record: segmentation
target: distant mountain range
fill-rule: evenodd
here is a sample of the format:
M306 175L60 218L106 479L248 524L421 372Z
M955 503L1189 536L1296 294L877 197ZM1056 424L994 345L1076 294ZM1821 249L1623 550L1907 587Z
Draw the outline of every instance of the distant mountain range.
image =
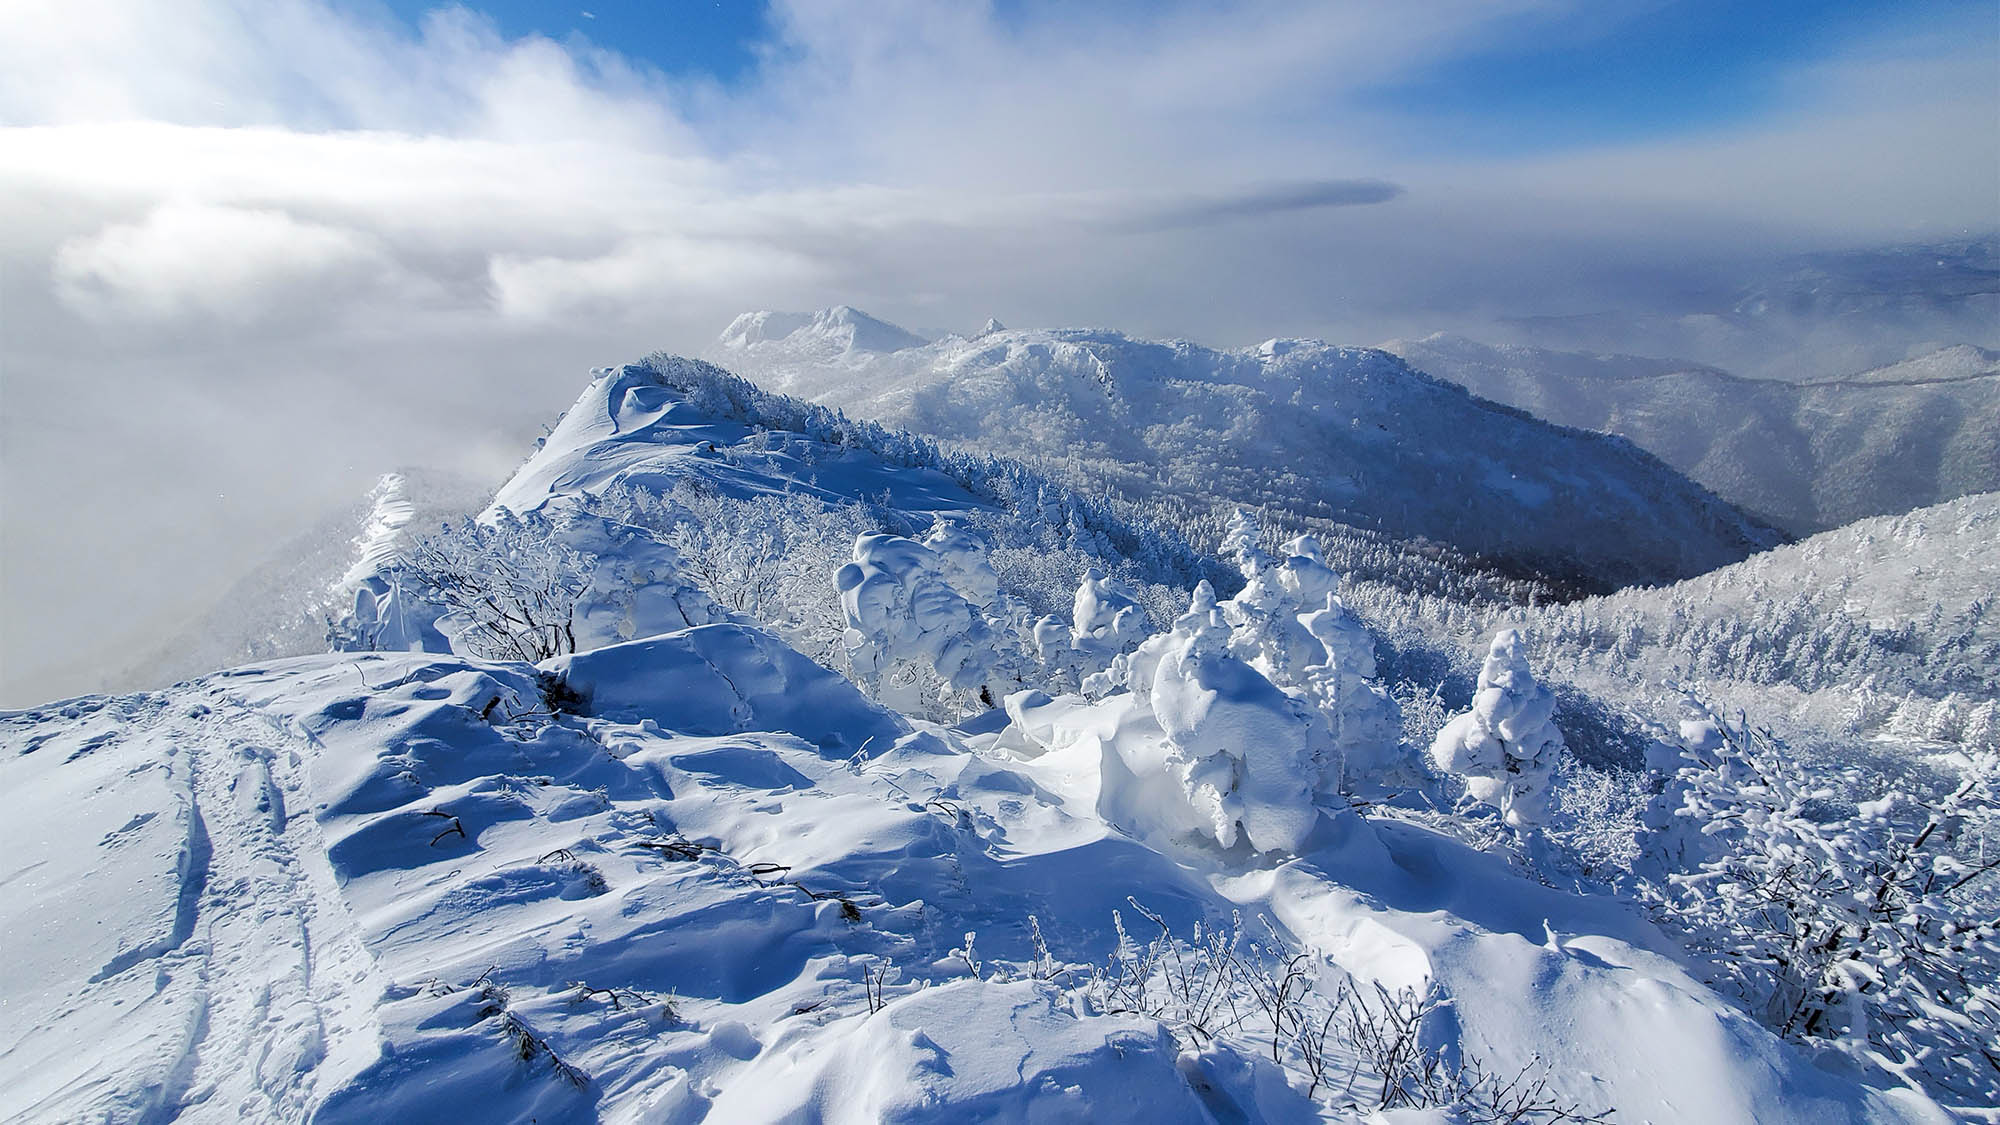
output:
M1508 319L1495 327L1501 342L1562 350L1678 357L1759 378L1816 381L1894 364L1919 350L1959 343L2000 348L2000 237L1990 237L1802 255L1747 273L1733 282L1653 303L1642 311L1617 308Z
M1218 350L1181 341L1152 342L1105 330L1015 331L990 322L979 334L929 342L849 307L808 314L752 313L736 318L709 357L775 391L804 397L891 425L995 453L1038 458L1131 497L1160 495L1256 504L1441 543L1601 588L1687 577L1732 562L1777 540L1771 531L1627 441L1549 423L1474 396L1381 350L1332 346L1318 340L1272 340L1254 349Z
M1489 345L1440 334L1383 345L1415 367L1556 423L1625 436L1709 488L1793 534L1808 534L1873 516L1899 513L1972 493L2000 489L2000 352L1966 344L1940 348L1885 367L1809 382L1750 379L1685 361Z

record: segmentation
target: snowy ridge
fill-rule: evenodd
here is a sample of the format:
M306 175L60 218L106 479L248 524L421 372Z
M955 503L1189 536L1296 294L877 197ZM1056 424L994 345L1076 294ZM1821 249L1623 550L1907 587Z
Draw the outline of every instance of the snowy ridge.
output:
M1943 382L2000 375L2000 351L1968 344L1961 344L1942 348L1899 362L1856 374L1816 382L1910 383Z
M2000 586L2000 493L1982 493L1901 515L1860 521L1670 587L1633 590L1540 610L1524 617L1575 682L1607 698L1628 697L1666 681L1694 678L1719 698L1790 727L1807 745L1867 735L1936 750L1955 744L1969 750L2000 745L1994 684L2000 683L2000 610L1991 593Z
M1552 426L1422 374L1387 353L1304 340L1273 340L1253 349L1219 351L1184 342L1155 343L1101 330L995 331L826 364L809 355L802 335L762 341L727 333L713 353L719 361L772 386L901 428L996 452L1043 457L1079 480L1134 496L1202 496L1352 523L1404 538L1419 536L1605 587L1686 577L1743 557L1776 541L1769 531L1623 440Z

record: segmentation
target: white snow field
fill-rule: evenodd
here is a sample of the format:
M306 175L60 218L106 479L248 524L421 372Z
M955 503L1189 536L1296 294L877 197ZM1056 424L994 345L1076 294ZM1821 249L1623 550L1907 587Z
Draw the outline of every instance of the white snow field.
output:
M80 698L0 715L0 941L0 1119L56 1122L1317 1122L1947 1122L1955 1113L1881 1069L1777 1035L1705 984L1702 963L1630 901L1475 839L1379 794L1400 754L1366 641L1309 538L1264 554L1243 520L1230 533L1248 583L1228 601L1188 580L1171 622L1133 623L1139 592L1079 565L1078 621L1037 620L1008 588L1028 562L985 568L975 535L936 516L1060 526L1070 561L1145 555L1150 573L1180 576L1174 546L1019 473L996 483L926 445L752 393L705 365L666 359L601 372L475 527L415 541L380 520L335 638L357 650L257 662L138 696ZM701 570L731 556L606 513L652 518L641 494L789 516L788 534L836 520L843 549L815 557L776 611ZM412 584L436 546L486 586L454 603L448 581ZM828 625L798 607L827 601L851 628L834 649L803 653ZM559 603L556 620L504 630L516 596L528 617ZM882 684L838 672L881 654ZM1501 679L1526 694L1517 638ZM963 666L948 642L991 645Z
M1103 734L1122 722L1120 696L1056 723L1045 753L1010 754L999 737L911 727L760 630L715 624L549 663L590 700L579 712L549 715L532 666L427 654L334 654L235 670L156 694L69 703L5 716L4 930L10 955L0 1047L0 1116L18 1120L625 1121L1340 1121L1245 1042L1184 1051L1160 1021L1096 1002L1080 968L1113 953L1115 913L1140 939L1153 936L1128 895L1187 937L1201 921L1307 954L1316 977L1438 988L1453 1000L1450 1043L1507 1071L1540 1056L1561 1095L1634 1121L1944 1120L1918 1102L1823 1072L1687 976L1663 937L1618 902L1563 894L1428 830L1324 807L1296 856L1203 847L1106 816L1121 769Z

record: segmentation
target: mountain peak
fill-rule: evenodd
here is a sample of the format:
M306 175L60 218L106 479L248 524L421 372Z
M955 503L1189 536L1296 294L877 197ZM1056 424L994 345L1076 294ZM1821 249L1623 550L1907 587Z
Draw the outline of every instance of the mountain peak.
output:
M762 310L744 313L735 318L718 339L719 346L728 351L775 347L780 350L809 351L820 357L858 352L889 353L929 343L925 338L844 303L808 313Z

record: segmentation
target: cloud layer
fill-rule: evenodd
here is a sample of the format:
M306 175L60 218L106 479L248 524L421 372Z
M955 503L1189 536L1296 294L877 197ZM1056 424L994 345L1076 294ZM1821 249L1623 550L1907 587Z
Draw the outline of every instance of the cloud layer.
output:
M1227 344L1313 333L1354 342L1649 296L1659 280L1759 254L1992 228L2000 157L1990 30L1913 29L1907 41L1836 54L1787 76L1789 98L1755 122L1625 146L1502 159L1423 153L1363 91L1480 46L1510 19L1561 17L1564 4L1272 4L1146 6L1118 19L1063 7L807 2L777 4L758 65L730 85L654 73L586 41L506 40L462 8L433 13L419 32L307 0L95 1L7 6L0 18L0 296L5 502L0 561L5 703L92 685L106 645L159 636L384 468L407 462L498 476L594 366L658 347L697 351L737 310L850 303L921 329L971 328L992 313L1013 324L1093 323Z

